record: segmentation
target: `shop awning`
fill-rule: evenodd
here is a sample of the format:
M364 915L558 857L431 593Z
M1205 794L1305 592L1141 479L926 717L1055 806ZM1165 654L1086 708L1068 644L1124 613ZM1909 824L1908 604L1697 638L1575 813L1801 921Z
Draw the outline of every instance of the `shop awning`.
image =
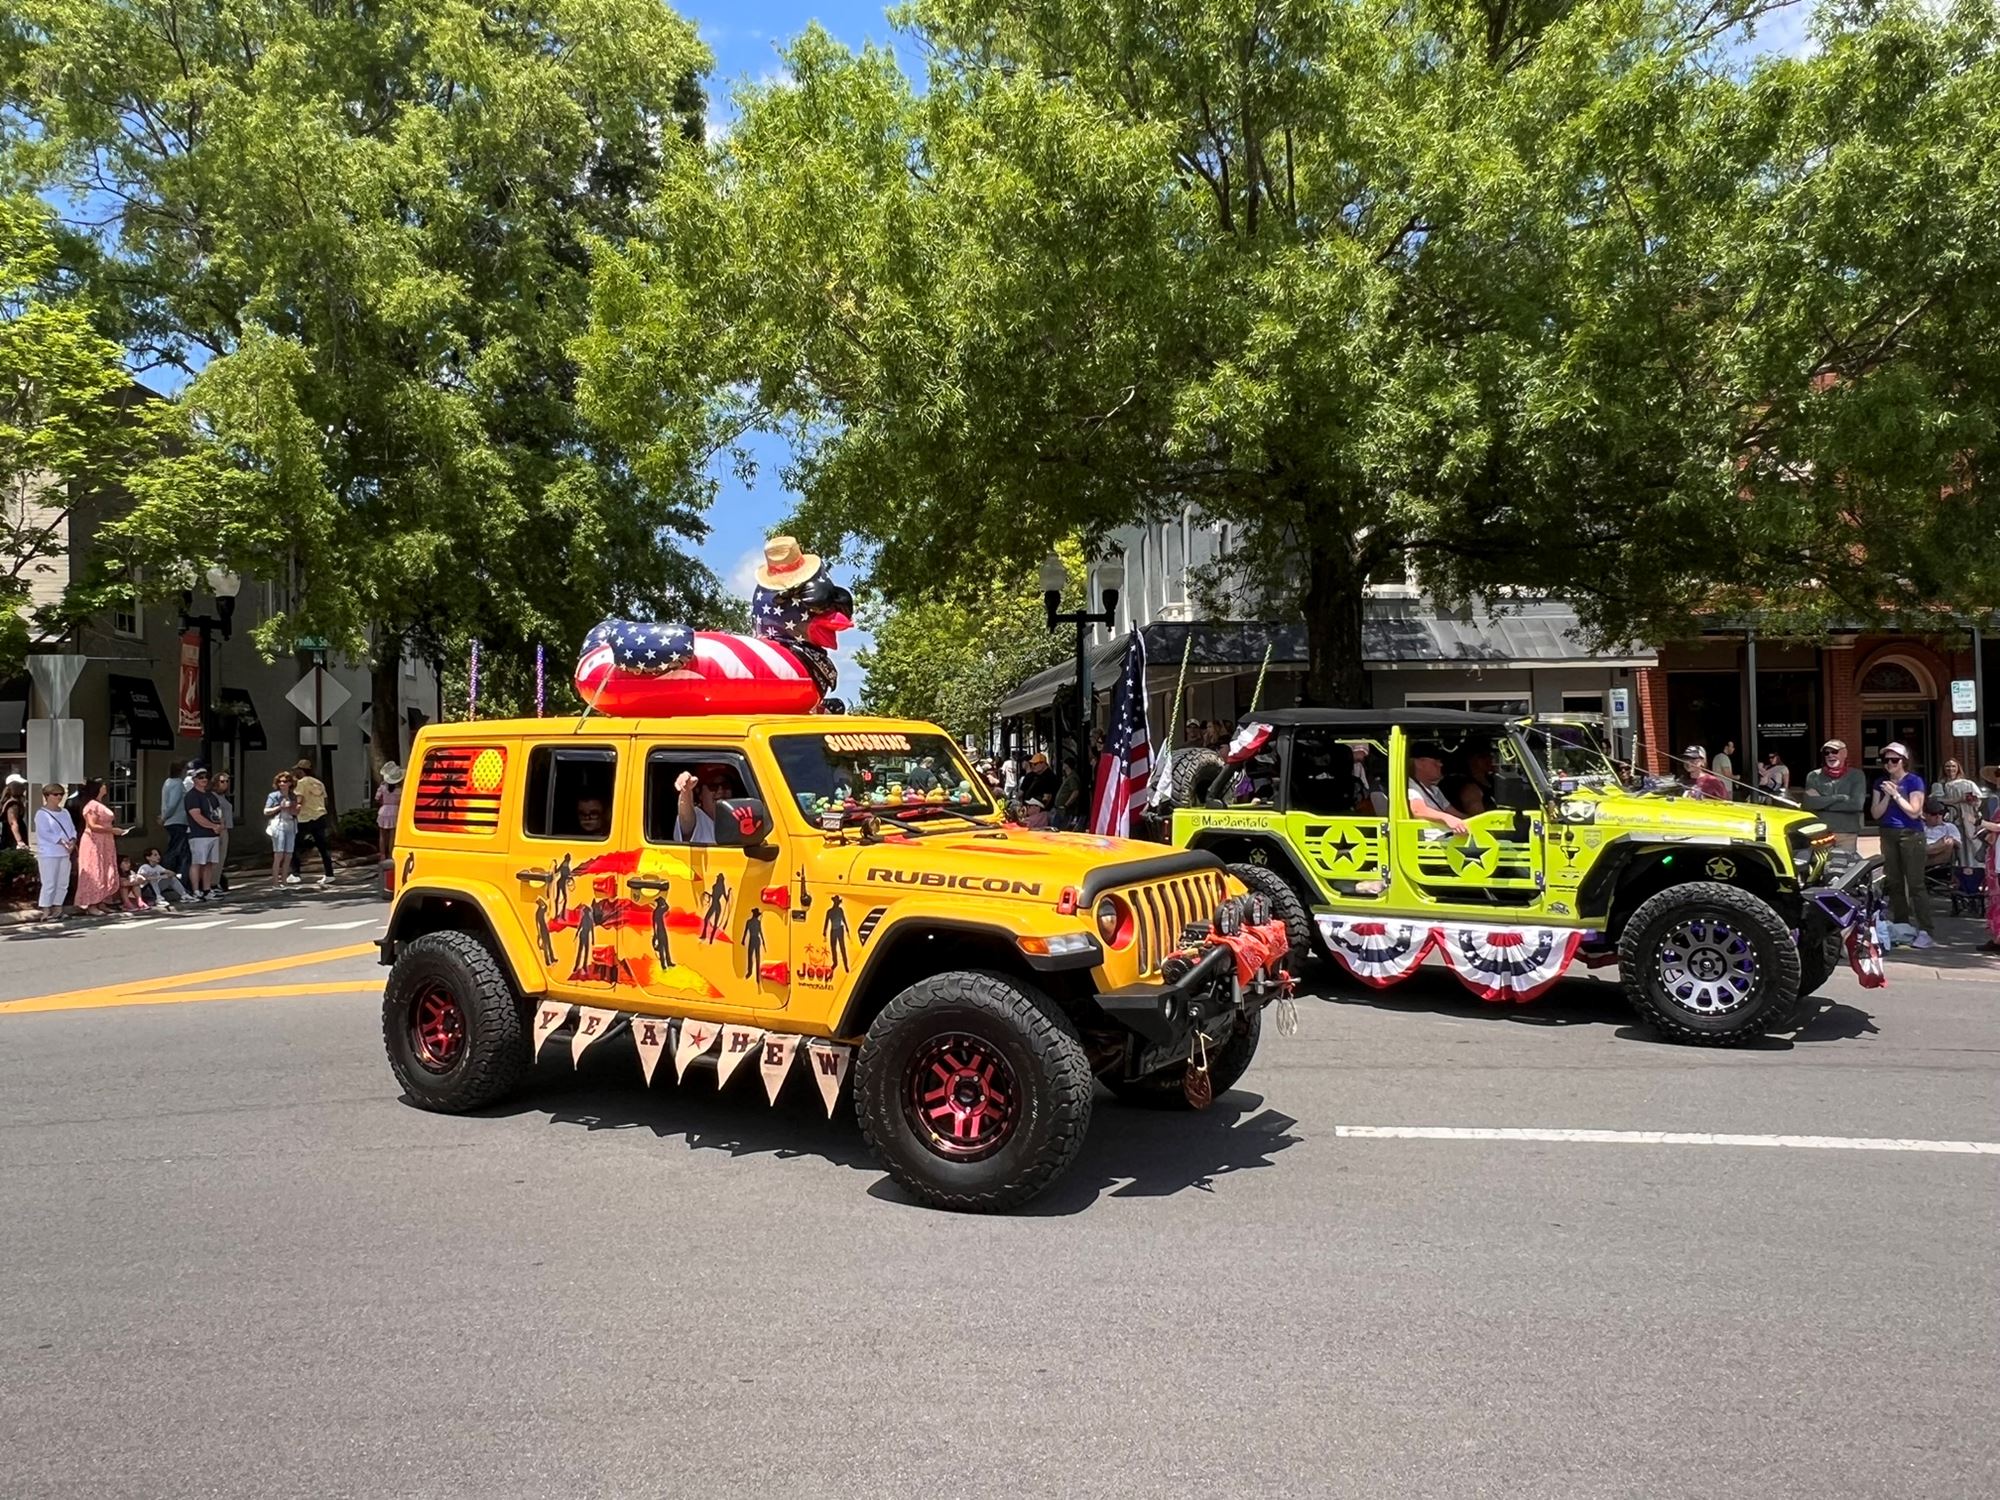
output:
M239 749L246 751L261 751L267 749L267 738L254 704L246 689L223 688L219 716L234 722Z
M1440 612L1426 600L1379 599L1368 602L1363 621L1363 666L1369 670L1446 668L1535 669L1568 666L1647 666L1658 660L1652 650L1600 656L1587 649L1575 610L1557 601L1523 601L1498 614ZM1255 672L1267 664L1274 669L1302 669L1307 663L1304 624L1289 622L1156 622L1143 628L1149 666L1178 670L1184 651L1191 670ZM1075 661L1070 658L1027 679L999 704L1002 719L1043 710L1075 688ZM1108 692L1122 663L1129 636L1095 647L1091 674L1095 691Z
M150 678L110 675L107 684L112 715L123 718L136 750L170 750L174 748L173 728L154 683Z

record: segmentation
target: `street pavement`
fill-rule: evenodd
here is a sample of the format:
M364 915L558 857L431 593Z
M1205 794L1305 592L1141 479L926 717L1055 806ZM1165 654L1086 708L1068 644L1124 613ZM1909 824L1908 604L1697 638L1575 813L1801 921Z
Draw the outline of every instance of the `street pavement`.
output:
M628 1040L601 1043L577 1070L552 1042L525 1098L478 1118L431 1116L398 1101L379 1038L378 899L339 893L0 938L0 1435L0 1496L1074 1495L1984 1497L2000 1493L2000 1157L1948 1144L2000 1142L2000 988L1954 946L1897 957L1890 989L1865 993L1844 973L1803 1035L1726 1053L1661 1044L1633 1022L1606 976L1577 975L1528 1008L1484 1007L1439 975L1388 993L1304 999L1296 1037L1272 1032L1245 1081L1201 1116L1128 1110L1104 1097L1072 1176L1026 1213L969 1219L911 1206L874 1165L846 1111L831 1123L802 1075L771 1108L748 1068L718 1097L711 1074L645 1088ZM1564 1131L1839 1138L1815 1147L1576 1139ZM1540 1139L1411 1138L1428 1127L1542 1131Z

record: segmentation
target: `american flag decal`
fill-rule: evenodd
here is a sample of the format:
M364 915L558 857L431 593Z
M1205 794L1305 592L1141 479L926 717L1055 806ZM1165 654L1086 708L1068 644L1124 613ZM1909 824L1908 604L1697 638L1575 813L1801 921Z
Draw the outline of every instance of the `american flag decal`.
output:
M417 785L413 822L417 829L466 834L490 834L497 831L506 767L506 750L496 746L450 746L427 751Z

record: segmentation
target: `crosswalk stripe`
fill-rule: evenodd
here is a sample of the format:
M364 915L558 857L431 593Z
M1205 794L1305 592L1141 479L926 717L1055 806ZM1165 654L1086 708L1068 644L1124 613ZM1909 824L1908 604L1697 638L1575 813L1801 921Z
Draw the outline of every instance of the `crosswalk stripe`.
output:
M169 924L174 930L188 932L196 931L228 925L228 918L202 921L174 921Z
M298 924L303 919L295 917L287 919L254 923L242 923L236 924L233 930L259 931L266 930L273 930Z
M307 930L348 930L377 924L384 919L373 917L356 921L316 924L310 924Z

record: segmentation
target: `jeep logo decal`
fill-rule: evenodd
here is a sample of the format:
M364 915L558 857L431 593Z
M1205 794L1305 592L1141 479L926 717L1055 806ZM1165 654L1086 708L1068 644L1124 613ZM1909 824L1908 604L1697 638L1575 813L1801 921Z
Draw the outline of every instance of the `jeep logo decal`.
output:
M864 879L871 882L1011 895L1038 896L1042 889L1041 883L1002 878L967 875L951 875L930 871L923 872L872 868L865 873Z

